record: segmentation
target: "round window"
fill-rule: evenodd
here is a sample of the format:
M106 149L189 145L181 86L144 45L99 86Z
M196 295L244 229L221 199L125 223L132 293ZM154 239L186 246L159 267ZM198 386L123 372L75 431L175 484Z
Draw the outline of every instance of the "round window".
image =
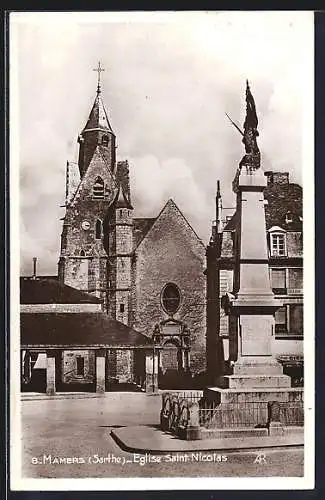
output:
M165 311L169 314L173 314L179 309L181 296L180 298L180 292L178 288L175 284L171 283L170 283L166 285L165 286L162 292L162 304Z

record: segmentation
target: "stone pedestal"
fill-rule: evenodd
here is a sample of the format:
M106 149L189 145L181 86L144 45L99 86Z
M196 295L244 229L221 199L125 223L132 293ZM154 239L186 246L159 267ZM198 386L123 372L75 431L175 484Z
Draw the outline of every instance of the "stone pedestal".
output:
M269 392L281 393L282 389L287 390L291 385L290 377L283 375L282 367L272 355L272 343L274 335L275 324L274 313L282 305L281 301L275 299L271 287L269 275L267 242L266 238L264 200L263 191L267 181L261 168L254 170L243 168L238 178L237 207L240 213L239 264L239 289L237 295L230 303L230 313L237 317L239 338L238 345L238 359L234 367L233 375L223 378L224 387L234 391L252 392L248 399L256 398L255 400L266 399Z
M204 398L207 403L215 404L224 403L224 412L219 421L228 422L232 404L238 421L245 422L248 427L254 425L257 413L259 419L267 420L266 402L284 402L302 400L302 389L291 389L291 378L283 374L282 366L272 355L272 345L275 327L274 313L282 305L281 301L275 299L271 287L269 274L263 191L267 181L261 168L256 170L243 167L240 173L236 175L237 207L239 214L237 260L237 266L233 297L229 300L228 309L231 315L236 317L238 328L238 358L233 368L233 374L221 377L218 387L207 388L204 393ZM281 433L281 425L273 419L269 426L273 433ZM219 412L223 412L222 405Z
M96 352L96 393L100 394L104 394L105 392L105 363L106 365L105 358L105 351L102 349Z
M47 352L46 373L46 393L49 395L54 395L56 391L56 359L55 352L53 351L49 351Z
M178 431L178 435L181 439L192 440L198 440L202 439L202 429L199 423L199 407L198 403L189 403L187 407L188 419L186 426L183 427L179 424Z

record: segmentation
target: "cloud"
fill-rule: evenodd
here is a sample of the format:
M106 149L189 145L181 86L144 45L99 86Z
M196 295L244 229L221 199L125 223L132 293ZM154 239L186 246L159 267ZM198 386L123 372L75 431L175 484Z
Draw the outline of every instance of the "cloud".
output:
M173 199L192 225L202 230L205 222L206 214L209 208L204 191L195 180L193 176L193 172L183 159L177 158L172 158L161 162L156 158L152 156L135 158L130 158L130 166L136 165L136 168L131 168L131 184L133 188L133 203L137 208L136 212L138 216L143 216L152 217L157 216L157 207L162 208L169 198ZM205 237L208 235L203 232L198 236ZM210 231L210 227L206 227L207 230Z
M168 198L172 197L199 235L207 242L214 213L214 199L217 180L221 181L225 205L234 205L231 182L243 151L242 139L225 117L225 111L242 127L245 111L245 79L249 78L259 117L259 141L264 169L287 170L295 182L301 182L301 162L303 107L308 72L304 72L312 55L312 14L293 12L236 12L202 13L127 13L123 16L111 13L87 13L76 15L65 13L20 13L12 17L16 56L11 59L12 73L17 79L18 91L15 97L19 112L19 122L12 125L12 133L19 135L21 217L22 221L21 255L22 273L31 271L31 256L39 256L40 271L55 273L58 258L62 211L60 207L64 200L66 161L77 159L77 137L85 123L95 95L97 74L92 71L99 59L105 68L102 78L103 97L117 138L119 159L129 158L135 216L156 216Z

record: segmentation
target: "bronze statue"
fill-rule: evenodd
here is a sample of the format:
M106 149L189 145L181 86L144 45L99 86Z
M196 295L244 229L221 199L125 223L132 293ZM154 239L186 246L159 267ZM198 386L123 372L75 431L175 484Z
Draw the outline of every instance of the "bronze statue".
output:
M260 152L257 143L256 139L259 135L257 128L258 122L255 105L254 99L251 93L248 81L247 79L246 84L246 116L244 124L244 130L242 142L244 143L246 153L240 162L239 167L246 166L246 168L254 170L260 168Z

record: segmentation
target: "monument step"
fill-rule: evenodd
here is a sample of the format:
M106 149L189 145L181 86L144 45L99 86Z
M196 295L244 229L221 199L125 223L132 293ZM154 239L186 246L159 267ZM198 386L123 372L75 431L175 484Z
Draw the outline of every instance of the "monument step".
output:
M291 388L291 378L286 375L269 375L253 374L251 375L230 375L222 377L221 385L226 388L240 389L243 388Z
M268 436L268 428L253 428L245 427L243 428L231 428L215 429L217 428L202 429L201 439L224 438L236 438L252 436Z
M283 375L283 369L282 365L278 362L259 362L253 361L251 362L246 362L242 363L236 362L233 367L233 375Z
M241 388L232 388L210 387L204 390L203 398L209 402L222 403L241 403L260 402L277 401L282 402L295 401L299 401L303 400L303 388Z

